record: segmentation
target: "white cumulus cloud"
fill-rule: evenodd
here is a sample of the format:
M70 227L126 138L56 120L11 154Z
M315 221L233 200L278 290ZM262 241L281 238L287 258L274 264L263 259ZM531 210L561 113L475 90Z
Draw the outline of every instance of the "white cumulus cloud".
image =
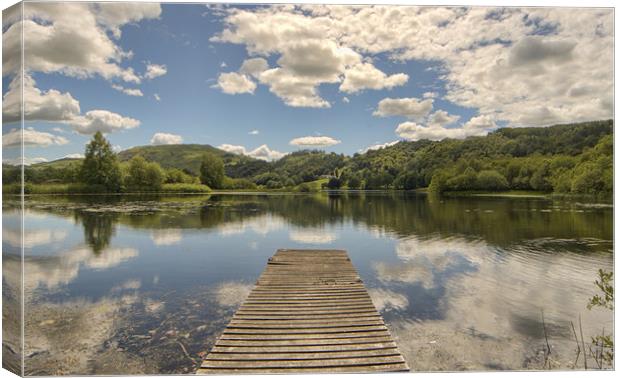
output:
M264 144L247 153L247 155L261 160L270 161L278 160L287 154L285 153L270 149L267 145Z
M277 160L281 158L287 154L274 150L270 149L267 145L264 144L254 149L249 151L245 147L240 145L223 144L218 146L218 148L227 152L233 153L241 155L246 155L258 159L266 161L272 161Z
M376 110L373 115L382 117L397 116L401 116L413 119L419 118L428 115L433 108L433 104L434 100L431 98L422 100L415 98L385 98L380 101Z
M256 83L250 79L247 75L234 72L227 73L222 73L219 75L217 84L214 87L220 88L224 93L229 94L237 94L248 93L252 94L256 88Z
M143 96L143 92L139 89L135 88L126 88L120 85L113 84L112 87L114 89L130 96L136 96L141 97Z
M75 117L75 118L69 122L75 131L81 134L93 134L98 131L106 133L136 128L140 125L140 121L132 118L123 116L106 110L92 110L87 112L82 116Z
M480 115L482 116L473 117L467 122L459 127L448 128L438 124L430 124L427 126L423 126L414 122L406 122L399 124L396 130L396 134L401 137L408 140L415 141L424 139L435 140L440 140L448 138L455 139L462 139L471 136L482 136L486 134L497 127L495 122L489 115Z
M46 162L48 161L48 159L41 157L17 157L15 158L3 158L2 162L4 163L2 164L15 165L23 165L28 166L34 164Z
M341 143L341 141L327 136L307 136L305 137L301 137L292 139L289 144L296 146L319 147L326 147L336 145Z
M346 70L344 74L344 79L339 88L341 92L352 93L356 93L365 89L371 89L375 90L386 89L390 89L394 87L403 85L408 81L409 77L407 74L401 73L394 74L389 76L369 63L360 63Z
M7 133L2 135L2 143L3 147L20 147L23 139L24 146L29 147L46 147L54 145L64 145L70 142L66 138L45 132L37 131L30 127L23 130L17 129L12 129Z
M289 106L328 107L329 103L317 90L321 84L333 84L352 92L363 87L388 89L406 80L396 72L380 74L372 59L381 55L400 62L417 61L433 62L429 70L438 74L444 93L442 99L464 107L474 108L482 115L494 115L495 119L513 125L541 125L609 118L613 115L613 61L614 31L613 10L602 8L557 8L427 7L405 6L277 5L257 8L231 8L220 10L224 17L223 30L210 39L215 42L237 44L245 47L250 57L277 58L277 66L267 70L263 65L257 78ZM433 109L428 102L416 111L396 111L396 115L402 115L416 121L421 112L424 117ZM431 100L438 95L428 91L422 98ZM355 73L368 72L355 80ZM377 115L393 113L378 111Z
M167 73L167 69L166 65L153 64L149 63L148 63L146 67L146 71L144 75L145 78L150 80L155 78L161 76L165 75Z
M168 133L166 133L159 132L154 134L150 141L151 145L163 145L176 144L180 144L184 141L183 140L182 136Z
M330 30L330 20L325 19L318 21L316 17L305 16L298 12L281 11L281 6L254 11L232 9L225 18L226 29L210 39L215 42L244 44L250 56L278 56L277 66L268 70L266 59L256 58L245 61L240 71L257 77L260 83L268 86L271 92L283 100L285 104L295 107L305 107L326 108L331 105L319 94L318 87L322 84L339 84L340 91L354 93L367 89L385 89L404 84L408 79L407 75L400 73L390 75L381 71L354 49L342 43ZM331 25L340 29L340 25Z
M268 62L263 58L253 58L249 59L246 59L242 64L240 69L240 73L251 75L256 77L268 69Z
M10 82L8 90L3 97L3 122L15 122L21 120L22 93L21 92L23 87L24 103L24 120L29 121L65 121L70 120L80 113L80 106L78 101L72 97L70 93L62 93L53 89L46 91L42 91L36 87L34 79L30 75L25 75L22 83L21 76L18 75Z
M365 153L368 151L373 150L377 150L382 149L387 147L392 146L400 142L399 140L395 140L397 141L388 142L380 144L381 143L372 145L360 150L359 152L361 153Z
M140 123L138 120L105 110L91 110L82 115L79 101L73 98L70 93L62 93L53 89L43 91L36 87L34 79L28 75L24 75L23 86L20 77L16 76L11 82L8 90L3 97L3 121L8 122L20 121L21 106L20 102L22 86L24 93L24 121L33 121L56 122L70 125L77 132L83 134L91 134L97 131L101 131L105 133L138 127ZM65 138L62 138L64 144L68 142Z
M120 4L96 3L58 3L40 2L24 4L24 20L15 22L8 26L3 34L3 44L6 51L18 51L21 41L20 35L23 28L24 38L28 43L24 58L26 70L49 73L56 72L69 76L83 78L99 75L105 79L118 78L127 82L140 83L140 78L132 68L125 68L120 65L121 61L132 56L131 51L125 51L113 40L121 37L121 27L126 24L159 17L161 10L160 5L143 3L137 4L124 3ZM21 64L19 54L8 54L3 63L3 75L18 72ZM114 39L108 36L107 31L111 32Z

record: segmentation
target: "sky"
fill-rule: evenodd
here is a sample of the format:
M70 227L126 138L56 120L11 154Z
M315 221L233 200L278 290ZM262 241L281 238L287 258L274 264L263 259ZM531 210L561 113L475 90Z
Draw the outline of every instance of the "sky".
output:
M605 8L527 8L378 6L256 5L125 3L25 3L23 20L17 7L3 11L3 162L20 162L20 94L23 85L25 164L81 156L88 141L97 130L103 132L118 152L133 146L188 143L208 144L228 151L272 161L298 149L320 149L349 155L407 140L459 138L484 135L501 127L539 126L611 118L613 114L613 11ZM24 77L20 69L20 29L24 31Z

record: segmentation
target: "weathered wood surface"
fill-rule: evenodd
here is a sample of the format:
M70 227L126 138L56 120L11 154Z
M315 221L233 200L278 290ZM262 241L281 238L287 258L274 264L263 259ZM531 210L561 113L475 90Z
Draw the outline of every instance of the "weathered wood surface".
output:
M374 306L357 272L344 250L278 250L272 258L243 305L237 311L229 324L198 370L197 374L352 373L404 371L409 370L381 317Z

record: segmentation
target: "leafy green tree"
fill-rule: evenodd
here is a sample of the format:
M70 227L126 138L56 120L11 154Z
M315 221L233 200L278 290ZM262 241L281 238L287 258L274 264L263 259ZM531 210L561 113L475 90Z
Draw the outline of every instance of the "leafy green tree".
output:
M548 161L541 161L538 165L534 171L530 179L530 185L534 190L543 191L550 191L553 189L552 184L549 180L551 173Z
M277 180L269 180L265 185L267 189L278 189L283 187L283 185L281 181Z
M148 162L146 169L146 187L152 190L156 191L161 190L163 184L165 179L165 174L161 167L160 167L158 163L152 162Z
M86 147L85 156L80 172L80 176L83 182L90 185L101 185L107 190L115 192L120 190L121 184L121 173L119 163L116 155L112 150L110 143L104 138L101 132L96 132L91 141Z
M353 175L348 178L347 184L349 189L357 189L359 188L361 184L361 180L359 176L357 175Z
M336 177L331 177L327 183L326 186L328 189L338 189L341 187L342 183L341 179Z
M200 179L201 183L206 185L212 188L221 188L225 177L224 170L224 165L222 159L216 155L212 153L206 153L203 157L200 168Z
M397 176L393 183L394 188L399 189L408 190L412 190L418 188L418 175L414 172L404 172Z
M280 175L274 172L266 172L259 175L255 178L255 183L258 185L266 185L269 181L280 182L284 181Z
M176 168L172 168L165 171L165 183L182 183L195 184L200 182L196 177L189 174L179 169Z
M505 190L509 187L508 183L506 179L503 175L498 172L494 170L482 170L478 175L476 181L476 187L481 190L487 190L496 191Z
M157 191L161 189L164 182L165 175L159 164L152 162L147 162L144 158L139 155L136 155L130 160L125 181L125 186L131 190L142 191Z
M447 180L446 185L449 190L459 191L466 190L472 190L476 188L477 175L475 171L472 167L468 167L464 172Z
M447 182L450 176L447 172L442 170L438 170L432 177L429 187L429 192L436 194L440 194L447 190Z

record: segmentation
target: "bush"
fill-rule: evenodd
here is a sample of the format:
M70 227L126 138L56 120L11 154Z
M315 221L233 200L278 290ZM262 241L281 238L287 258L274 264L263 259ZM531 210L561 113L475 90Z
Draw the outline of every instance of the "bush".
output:
M255 179L255 183L258 185L267 185L268 181L281 182L283 181L281 177L281 176L276 173L272 172L265 172L265 173L258 175Z
M306 183L303 183L299 185L297 189L300 192L307 193L312 191L312 190L311 186Z
M509 186L508 182L505 177L498 172L494 170L484 170L479 173L477 177L476 184L477 188L481 190L497 191L504 190L508 190Z
M200 180L196 177L188 174L179 169L175 168L170 169L166 170L165 175L166 176L165 183L178 183L199 184Z
M176 183L175 183L169 184L163 184L160 192L167 193L207 193L211 191L211 190L208 186L201 184Z
M233 190L242 189L253 190L257 189L257 185L251 181L246 179L237 179L225 177L222 185L222 189Z
M349 178L347 182L347 185L349 189L357 189L360 187L361 183L361 181L359 177L357 176L353 176Z
M269 180L265 185L266 188L269 189L278 189L283 187L283 184L278 180Z
M338 189L341 187L342 183L342 182L339 178L335 177L331 177L327 183L326 186L326 188L331 189Z
M128 190L141 192L146 191L160 191L164 180L164 173L158 163L152 162L148 162L140 156L136 155L130 160L126 178L125 179L125 185Z
M477 176L473 168L468 167L464 172L458 175L447 180L445 184L447 190L455 191L459 191L472 190L476 188Z

